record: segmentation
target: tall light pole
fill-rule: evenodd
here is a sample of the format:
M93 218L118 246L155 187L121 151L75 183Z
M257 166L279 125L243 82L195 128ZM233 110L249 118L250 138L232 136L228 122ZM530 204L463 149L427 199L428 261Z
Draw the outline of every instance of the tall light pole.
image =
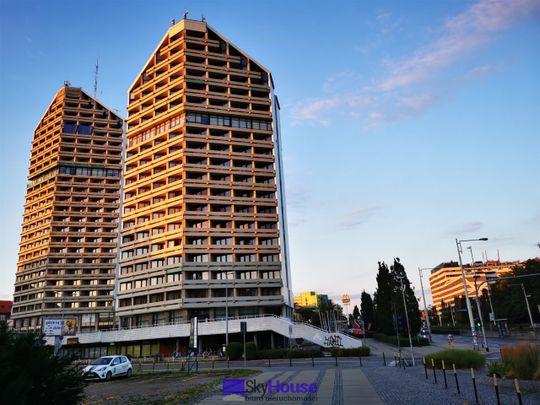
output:
M477 281L478 277L481 277L477 274L474 274L475 292L477 308L478 313L481 325L482 334L484 343L484 346L486 350L486 352L489 352L489 348L485 332L483 318L480 305L478 292Z
M508 284L511 286L521 286L521 288L523 292L525 300L531 327L534 331L534 324L530 307L527 294L523 283L519 283L521 284Z
M408 334L410 344L411 354L412 364L414 367L415 363L412 340L410 329L406 300L405 295L405 287L403 283L403 276L402 276L397 278L400 280L400 281L404 306L404 310L406 318L406 322L407 326Z
M430 340L431 342L431 327L428 310L427 307L423 285L423 281L422 271L425 270L433 270L430 268L422 268L418 267L419 274L423 301L424 305L424 309L426 316L427 328L428 326Z
M235 274L234 273L233 271L227 271L225 272L226 280L225 290L226 294L225 310L226 334L226 347L227 359L229 355L228 353L229 335L228 321L229 317L228 310L228 281L229 283L228 275L231 273Z
M483 241L487 241L489 238L468 239L462 240L458 240L456 237L456 246L458 254L459 263L461 271L466 300L467 308L470 324L472 334L473 346L473 351L478 349L477 337L475 328L473 315L472 308L468 292L468 288L461 256L462 252L462 247L461 243L464 242Z

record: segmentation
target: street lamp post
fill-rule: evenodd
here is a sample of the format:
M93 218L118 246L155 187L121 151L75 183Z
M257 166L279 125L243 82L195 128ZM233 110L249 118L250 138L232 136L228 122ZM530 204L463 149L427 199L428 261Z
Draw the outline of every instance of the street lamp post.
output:
M534 324L530 307L527 294L523 283L519 283L521 284L510 284L510 286L521 286L521 288L523 292L525 300L529 318L531 327L534 331Z
M426 315L426 319L427 325L429 332L429 338L431 342L431 327L428 310L427 307L425 296L423 285L423 281L422 271L425 270L431 270L431 268L422 268L418 267L420 280L422 295L424 306L424 310Z
M407 326L408 334L410 345L411 353L412 365L415 366L415 362L413 348L412 339L410 329L408 314L406 301L405 294L405 287L403 283L403 278L405 277L398 277L400 281L404 306L404 310L406 318L406 322Z
M235 273L231 271L226 271L225 274L226 278L225 293L226 291L225 313L226 341L226 347L227 359L229 355L228 353L229 335L228 321L229 317L228 306L228 275L231 273Z
M478 349L477 337L475 328L473 315L472 308L468 292L468 288L461 256L462 252L461 242L483 241L487 241L489 238L470 239L462 240L458 240L456 237L456 246L458 254L459 263L461 271L463 284L464 288L467 308L470 324L472 336L473 344L473 351Z
M481 325L482 334L484 343L484 346L486 350L486 352L489 352L489 348L484 327L483 317L482 315L478 292L477 281L478 277L481 277L477 274L474 274L475 292L477 308L478 313Z

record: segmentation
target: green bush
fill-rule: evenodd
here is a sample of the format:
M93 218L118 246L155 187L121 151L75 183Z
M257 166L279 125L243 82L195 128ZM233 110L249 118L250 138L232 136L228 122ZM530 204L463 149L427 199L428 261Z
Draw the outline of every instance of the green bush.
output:
M487 363L488 375L492 377L494 373L497 377L502 377L506 374L504 364L498 361L492 361Z
M370 348L366 346L361 346L363 347L347 349L341 348L335 348L331 349L331 355L334 357L352 357L365 356L369 356L370 352Z
M485 363L485 357L481 354L475 351L458 349L449 349L437 352L425 356L426 364L431 367L433 358L436 368L442 368L442 360L444 360L446 369L450 369L454 364L456 368L475 368L475 369L483 367Z
M398 346L397 341L397 336L390 336L380 333L373 333L373 339L380 341L396 346ZM413 337L412 340L413 346L429 346L429 339L421 337ZM411 346L408 337L407 337L400 336L400 347L406 347Z
M226 350L230 360L236 360L241 358L242 357L243 349L243 345L239 342L230 342L227 347Z
M246 356L247 360L252 360L257 358L256 356L257 348L255 343L253 342L247 342L246 345Z
M259 359L275 359L286 358L286 355L287 351L283 349L269 349L265 350L258 350L256 353L256 358Z
M0 382L0 402L7 404L77 404L84 398L84 385L80 373L80 369L73 356L54 356L52 348L46 345L41 335L32 333L15 333L7 329L5 322L0 322Z
M441 334L446 335L450 334L455 335L460 335L460 328L456 327L437 327L435 326L431 328L432 335L433 334Z
M508 345L501 348L501 355L506 373L506 376L510 378L527 379L540 379L540 352L538 347L529 343L524 342L514 345Z
M303 350L295 349L287 352L287 358L304 358L319 357L323 357L323 354L321 350Z

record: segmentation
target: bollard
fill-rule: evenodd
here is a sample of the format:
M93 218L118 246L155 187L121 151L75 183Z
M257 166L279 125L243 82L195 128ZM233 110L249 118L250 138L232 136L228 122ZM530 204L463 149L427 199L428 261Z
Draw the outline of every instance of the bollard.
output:
M519 405L522 405L522 398L520 390L519 383L517 379L514 379L514 387L515 385L516 392L518 399Z
M395 351L394 353L394 364L396 368L397 366L397 356Z
M398 359L399 367L402 368L402 356L401 352L398 352Z
M293 358L289 357L289 367L292 367L292 359Z
M229 370L230 366L230 362L228 357L227 362L227 367Z
M425 357L423 357L423 362L425 373L425 377L427 381L428 379L427 365L426 362Z
M446 373L445 367L445 363L443 359L442 361L442 366L444 381L445 385L445 389L448 389Z
M383 361L385 367L386 365L385 353L383 351L382 356L383 354Z
M431 360L433 373L435 384L437 384L437 379L435 367L435 363L433 357Z
M314 366L314 360L313 355L311 359L312 365L313 368Z
M338 366L337 355L335 357L335 367L337 367Z
M166 365L167 363L167 371L169 371L170 367L170 363L167 361Z
M471 368L471 376L474 389L475 399L475 403L478 404L479 404L478 394L477 389L475 375L475 373L473 368Z
M497 405L500 405L500 401L499 388L497 382L497 378L496 374L493 374L493 382L495 390L497 402Z
M142 371L142 360L139 360L139 371Z
M196 372L200 371L199 370L199 366L198 357L196 357L195 365L196 369Z
M359 356L359 363L361 368L363 366L362 362L362 358L363 357Z
M271 359L268 359L268 367L271 368Z
M216 362L213 360L212 361L212 369L214 369L215 365L214 363Z
M453 371L455 379L457 391L460 396L460 388L457 373L456 368L454 363L453 365Z
M154 357L153 362L152 371L155 371L155 364L156 362Z

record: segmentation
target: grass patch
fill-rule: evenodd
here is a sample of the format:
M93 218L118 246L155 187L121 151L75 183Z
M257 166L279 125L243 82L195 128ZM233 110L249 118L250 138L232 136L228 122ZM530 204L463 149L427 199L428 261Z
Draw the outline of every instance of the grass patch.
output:
M444 360L446 369L452 368L452 364L457 368L473 368L477 369L483 367L485 364L485 359L483 355L475 351L470 350L452 349L442 350L425 356L426 364L431 367L433 358L436 368L442 368L442 360Z
M510 345L504 346L501 350L501 355L505 371L505 375L510 378L514 378L531 380L535 379L536 380L540 379L540 352L538 347L529 343L524 342L514 345Z
M334 348L330 350L332 357L352 357L365 356L369 356L370 352L370 348L366 346L362 346L362 347L346 349L340 348Z

